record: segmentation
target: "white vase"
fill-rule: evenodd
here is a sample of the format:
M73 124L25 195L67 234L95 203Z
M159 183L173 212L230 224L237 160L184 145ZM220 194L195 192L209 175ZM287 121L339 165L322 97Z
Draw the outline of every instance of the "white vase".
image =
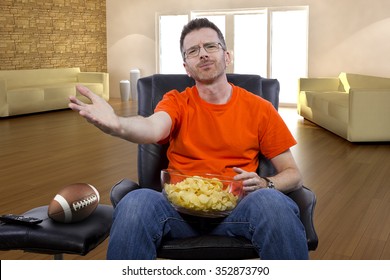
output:
M130 81L128 80L121 80L120 83L120 90L121 100L124 101L129 101L130 95Z
M138 80L140 77L140 70L138 69L133 69L130 71L130 75L131 91L131 99L134 100L138 100L137 85Z

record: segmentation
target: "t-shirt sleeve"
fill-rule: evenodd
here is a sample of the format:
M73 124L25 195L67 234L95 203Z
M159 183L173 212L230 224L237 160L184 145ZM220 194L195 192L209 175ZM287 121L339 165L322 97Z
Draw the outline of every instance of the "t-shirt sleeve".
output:
M264 129L259 129L259 133L260 147L261 153L266 157L270 159L284 152L293 146L297 143L287 126L279 114L274 107L270 104L267 109L268 110L267 115L268 115L267 124L264 125Z
M168 92L164 95L162 99L157 105L154 111L155 112L163 111L167 113L170 116L172 123L170 134L171 135L174 130L178 125L180 118L179 109L180 111L180 102L179 97L180 93L176 90L173 90ZM162 144L169 142L168 141L170 136L166 137L168 138L162 140L157 143Z

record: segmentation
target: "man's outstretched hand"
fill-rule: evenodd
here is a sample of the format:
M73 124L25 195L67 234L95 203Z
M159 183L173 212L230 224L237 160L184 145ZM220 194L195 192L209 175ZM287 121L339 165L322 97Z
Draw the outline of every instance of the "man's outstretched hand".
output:
M76 88L79 93L84 96L88 98L91 102L91 104L87 104L83 102L75 96L70 96L69 98L70 102L68 106L72 110L77 112L89 122L93 124L107 134L116 135L118 134L120 127L119 117L115 113L113 109L104 99L90 91L88 88L80 85L76 86Z

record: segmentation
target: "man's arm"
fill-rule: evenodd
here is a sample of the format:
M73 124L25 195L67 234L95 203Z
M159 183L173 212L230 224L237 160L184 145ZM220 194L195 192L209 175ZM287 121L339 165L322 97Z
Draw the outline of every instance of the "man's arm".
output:
M301 187L302 187L302 177L298 167L290 150L288 150L283 153L271 159L271 161L277 171L276 175L272 177L267 177L272 181L273 181L277 189L283 192L287 192L292 191Z
M302 186L302 177L290 150L288 150L271 159L271 161L277 171L276 176L268 177L274 184L276 189L282 192L289 192L299 188ZM261 178L256 172L247 172L242 169L238 168L234 168L234 171L239 174L235 176L235 180L243 180L244 190L247 192L251 192L256 190L260 188L266 188L268 183L265 179Z
M125 118L117 116L111 106L102 98L91 92L88 88L81 86L77 86L77 90L84 96L91 100L92 104L86 104L72 95L70 98L69 108L77 112L89 122L93 124L104 132L111 135L136 143L155 143L165 138L169 135L172 122L170 116L165 112L158 112L146 118L139 116Z

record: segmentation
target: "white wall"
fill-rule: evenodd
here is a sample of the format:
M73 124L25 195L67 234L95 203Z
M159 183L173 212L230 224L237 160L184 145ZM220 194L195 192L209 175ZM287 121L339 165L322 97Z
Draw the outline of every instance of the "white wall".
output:
M192 10L223 9L252 8L270 6L289 6L308 5L310 15L309 24L309 76L313 77L324 76L336 76L342 71L371 75L390 77L390 1L386 0L277 0L273 1L261 0L215 0L211 1L177 0L107 0L107 40L108 70L110 74L110 96L119 98L119 81L123 79L129 79L129 73L132 68L140 68L142 77L156 73L156 13L187 13Z

